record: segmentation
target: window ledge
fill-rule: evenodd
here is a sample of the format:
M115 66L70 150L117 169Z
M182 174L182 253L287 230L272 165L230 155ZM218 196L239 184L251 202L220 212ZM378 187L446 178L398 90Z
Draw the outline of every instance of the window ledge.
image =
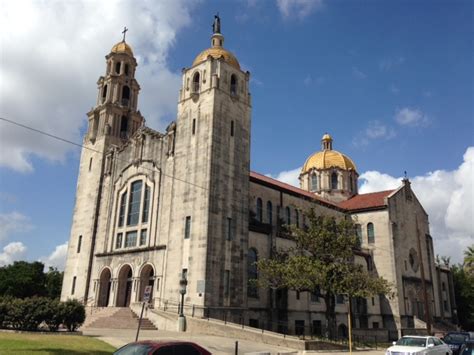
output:
M159 246L147 247L143 248L139 247L133 248L122 248L118 250L110 251L112 252L96 253L95 256L98 257L105 257L115 255L117 255L134 253L149 252L147 251L161 250L166 249L166 245L157 245Z

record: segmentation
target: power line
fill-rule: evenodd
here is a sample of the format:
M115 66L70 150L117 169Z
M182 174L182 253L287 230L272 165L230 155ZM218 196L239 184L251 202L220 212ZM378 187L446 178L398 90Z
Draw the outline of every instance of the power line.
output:
M0 121L1 120L20 127L49 137L75 146L92 151L98 153L103 154L104 152L69 140L61 137L38 129L15 121L2 117L0 117ZM172 179L200 188L207 191L209 190L208 188L198 185L180 178L167 174L160 170L161 174ZM145 166L141 166L142 169L153 172L157 171L155 169L151 169ZM129 161L118 157L114 157L119 161L126 162L124 163L129 163ZM389 252L386 248L377 247L377 249Z
M104 152L69 140L61 137L38 129L15 121L2 117L0 117L0 121L1 120L20 127L34 132L75 146L92 151L97 153L104 154ZM170 178L199 188L208 191L209 189L205 187L198 185L180 178L167 174L161 170L159 170L162 175ZM142 169L153 172L157 171L155 169L151 169L145 166L141 166ZM122 162L129 163L129 161L121 158L120 157L116 157L117 160Z

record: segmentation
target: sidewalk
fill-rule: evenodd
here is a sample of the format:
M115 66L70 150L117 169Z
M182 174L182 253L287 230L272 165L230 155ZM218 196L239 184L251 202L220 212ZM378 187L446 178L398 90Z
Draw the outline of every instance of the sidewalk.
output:
M172 340L184 340L194 342L202 346L215 355L235 354L235 341L238 340L239 355L249 354L253 353L258 354L312 354L329 355L348 354L348 352L334 352L298 351L293 349L269 345L261 343L247 341L216 336L184 333L162 330L141 330L139 340L157 340L161 341ZM135 340L136 330L128 329L88 329L83 331L84 335L96 337L118 348L126 344ZM353 353L360 355L364 354L373 355L381 355L385 354L385 350L372 350L370 351L358 351Z

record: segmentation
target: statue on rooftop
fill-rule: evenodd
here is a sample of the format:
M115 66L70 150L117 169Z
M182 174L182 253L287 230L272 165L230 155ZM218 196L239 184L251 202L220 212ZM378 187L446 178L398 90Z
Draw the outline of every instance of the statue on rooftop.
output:
M221 31L221 27L220 18L218 14L214 16L214 21L212 26L213 28L213 33L220 33Z

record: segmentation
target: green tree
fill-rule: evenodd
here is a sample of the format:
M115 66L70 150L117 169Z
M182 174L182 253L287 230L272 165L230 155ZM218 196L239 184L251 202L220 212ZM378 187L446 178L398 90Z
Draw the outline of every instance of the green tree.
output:
M466 271L472 274L474 274L474 245L470 246L464 252L464 261L463 265Z
M468 272L462 267L459 265L452 265L451 270L453 277L454 291L457 308L458 321L462 328L466 330L470 330L474 329L474 275Z
M2 267L0 267L0 296L11 296L21 298L36 296L42 296L46 294L45 283L44 264L40 262L15 261L13 264Z
M295 245L287 250L276 251L273 259L262 259L257 262L259 273L259 278L257 282L260 287L270 287L276 289L289 289L301 292L317 292L321 289L326 308L325 314L328 324L329 338L335 338L337 329L335 307L335 295L344 294L350 297L368 297L379 294L386 294L390 292L390 286L386 280L368 273L363 266L355 263L354 250L358 249L359 243L355 227L351 220L317 215L312 208L306 215L310 225L302 229L292 226L287 226Z
M45 278L45 282L46 296L53 299L59 298L61 294L63 275L64 273L57 270L57 268L49 267L49 271L46 273Z

